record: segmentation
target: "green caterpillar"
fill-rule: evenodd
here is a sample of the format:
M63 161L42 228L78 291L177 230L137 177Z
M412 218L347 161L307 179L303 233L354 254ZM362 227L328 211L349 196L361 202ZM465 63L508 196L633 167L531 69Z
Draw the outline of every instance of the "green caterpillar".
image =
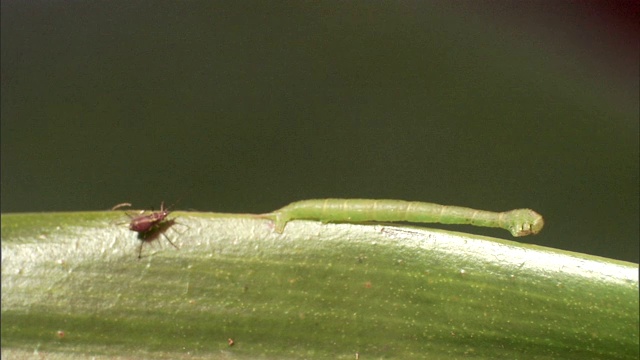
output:
M464 224L486 227L502 228L511 232L514 237L524 236L540 232L544 225L543 217L531 209L519 209L502 212L494 212L455 206L448 206L431 203L394 200L351 199L318 199L294 202L282 208L264 216L274 221L276 230L279 234L283 232L288 221L300 219L315 220L325 222L364 222L368 221L391 222L399 221L425 223Z

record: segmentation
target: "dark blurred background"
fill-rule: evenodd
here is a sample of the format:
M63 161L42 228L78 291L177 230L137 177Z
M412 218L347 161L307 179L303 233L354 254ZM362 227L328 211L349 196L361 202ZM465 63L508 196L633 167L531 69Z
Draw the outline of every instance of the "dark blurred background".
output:
M547 226L541 234L521 241L637 262L639 257L639 2L531 1L311 1L103 1L9 0L1 2L1 212L104 210L126 200L138 208L157 208L163 200L181 209L224 212L268 212L296 200L327 197L389 198L433 202L499 211L530 206L545 216ZM453 227L457 230L510 238L503 230Z

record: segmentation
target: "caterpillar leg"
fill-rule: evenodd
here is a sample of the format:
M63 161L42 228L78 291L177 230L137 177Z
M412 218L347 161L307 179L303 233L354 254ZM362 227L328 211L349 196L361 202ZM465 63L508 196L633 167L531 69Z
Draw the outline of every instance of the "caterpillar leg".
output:
M272 213L268 213L259 216L270 220L273 222L274 230L278 233L283 233L285 227L289 219L284 216L280 213L276 212Z
M274 221L275 230L276 232L281 234L284 230L286 225L289 220L280 214L276 214Z

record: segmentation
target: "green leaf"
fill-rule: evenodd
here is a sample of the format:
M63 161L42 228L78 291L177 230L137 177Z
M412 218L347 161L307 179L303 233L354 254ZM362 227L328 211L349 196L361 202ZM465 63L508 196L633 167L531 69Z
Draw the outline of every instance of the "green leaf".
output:
M336 359L417 358L440 359L470 358L489 359L637 359L639 355L638 265L515 242L418 227L378 224L323 224L312 221L290 221L282 235L275 232L270 221L251 215L176 212L176 223L163 232L181 249L176 250L161 236L142 247L142 259L137 259L139 240L127 227L129 219L122 212L2 214L2 358L45 353L47 358L82 358L92 356L137 358L194 359L316 358Z

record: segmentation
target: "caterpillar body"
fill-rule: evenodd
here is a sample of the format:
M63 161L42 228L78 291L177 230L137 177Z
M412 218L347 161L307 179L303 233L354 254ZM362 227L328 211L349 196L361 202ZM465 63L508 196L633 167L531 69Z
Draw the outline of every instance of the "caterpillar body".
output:
M515 237L539 233L545 224L541 215L530 209L519 209L502 212L494 212L455 206L449 206L423 202L415 202L399 200L351 199L314 199L294 202L282 208L264 216L274 221L276 230L279 234L283 232L287 222L298 219L315 220L325 222L363 222L367 221L394 222L436 223L449 224L469 224L477 226L507 229Z

